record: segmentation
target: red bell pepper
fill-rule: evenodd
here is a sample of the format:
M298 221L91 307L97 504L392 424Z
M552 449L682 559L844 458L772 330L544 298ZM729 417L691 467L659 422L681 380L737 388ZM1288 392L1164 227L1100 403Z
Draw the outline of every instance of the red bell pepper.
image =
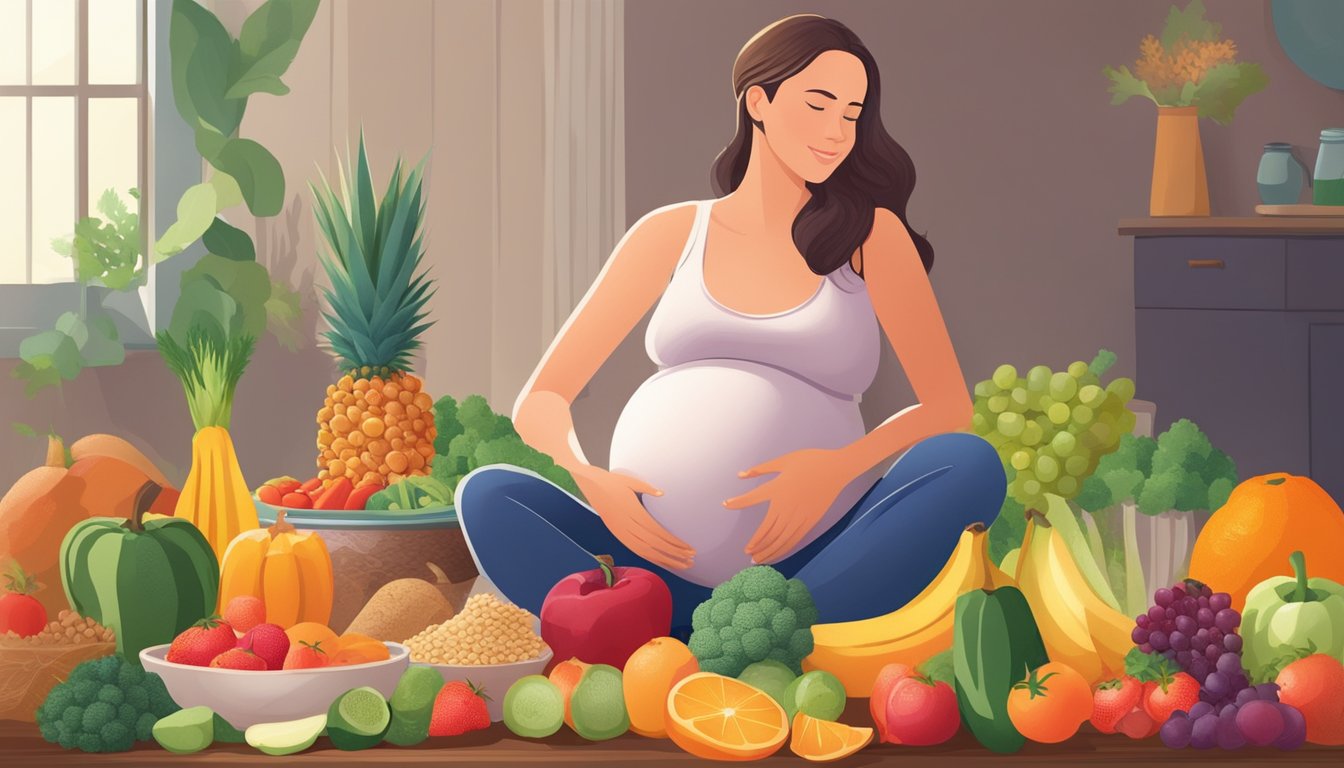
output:
M368 501L371 496L384 489L384 484L375 482L369 482L359 485L349 496L344 505L345 511L360 511L365 510Z
M557 583L547 594L541 609L541 636L553 651L556 659L576 658L592 664L606 664L621 669L632 653L653 638L667 636L671 630L672 600L668 586L656 573L638 567L614 567L611 557L597 556L599 568L569 575Z
M353 483L346 477L341 477L336 480L314 500L313 508L319 510L342 510L353 489Z

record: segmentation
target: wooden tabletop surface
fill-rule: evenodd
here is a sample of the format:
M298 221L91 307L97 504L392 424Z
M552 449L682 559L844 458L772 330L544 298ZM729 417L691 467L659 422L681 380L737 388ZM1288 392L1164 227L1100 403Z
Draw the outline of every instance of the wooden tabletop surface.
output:
M497 766L539 764L585 765L603 763L631 766L710 764L683 752L669 740L648 739L631 734L600 743L586 742L566 728L544 741L515 738L502 724L460 737L431 739L416 748L379 747L359 752L336 751L324 737L307 752L281 759L266 756L245 745L219 745L190 756L171 754L151 743L141 743L131 752L92 755L63 749L43 741L34 725L0 720L0 766L44 766L252 766L296 763L317 766L455 764ZM1249 749L1233 752L1165 749L1156 738L1140 742L1114 735L1101 735L1085 724L1082 733L1061 745L1029 744L1011 760L1013 765L1047 764L1068 765L1103 763L1109 766L1196 765L1344 765L1344 749L1307 745L1293 753L1269 749ZM843 766L986 766L1002 766L1010 759L984 749L963 729L952 741L937 747L921 748L876 744L837 764ZM841 721L856 725L871 725L866 699L851 699ZM809 763L791 753L787 744L773 757L755 763L764 766L805 766Z

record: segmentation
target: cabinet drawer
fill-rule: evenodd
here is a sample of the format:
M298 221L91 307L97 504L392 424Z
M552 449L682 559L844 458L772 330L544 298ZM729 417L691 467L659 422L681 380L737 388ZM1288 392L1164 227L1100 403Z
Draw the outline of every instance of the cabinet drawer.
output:
M1287 300L1289 309L1300 310L1344 310L1344 238L1304 238L1286 240L1287 268Z
M1135 243L1135 304L1141 308L1281 309L1285 307L1285 241L1279 238L1157 237L1139 237Z

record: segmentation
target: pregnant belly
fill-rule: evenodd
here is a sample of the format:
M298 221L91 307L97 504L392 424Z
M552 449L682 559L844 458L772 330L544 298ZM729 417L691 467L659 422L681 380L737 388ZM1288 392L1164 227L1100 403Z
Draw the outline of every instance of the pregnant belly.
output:
M777 456L804 448L840 448L865 434L857 403L836 397L778 369L742 361L698 361L663 370L646 381L630 399L616 424L610 450L609 469L642 479L663 491L663 497L643 496L644 506L661 525L697 550L693 566L677 574L698 584L717 585L753 563L743 550L765 517L766 502L739 510L725 509L721 503L775 477L771 474L749 479L738 478L737 473ZM819 523L794 550L806 545L850 509L877 477L866 475L844 489Z

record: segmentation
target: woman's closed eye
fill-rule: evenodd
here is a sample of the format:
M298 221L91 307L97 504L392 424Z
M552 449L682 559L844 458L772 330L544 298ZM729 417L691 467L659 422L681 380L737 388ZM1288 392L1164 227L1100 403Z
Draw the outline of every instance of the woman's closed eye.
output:
M824 111L825 108L820 106L814 105L808 102L804 102L812 109L818 111ZM857 122L858 117L851 117L845 116L844 119L851 122Z

